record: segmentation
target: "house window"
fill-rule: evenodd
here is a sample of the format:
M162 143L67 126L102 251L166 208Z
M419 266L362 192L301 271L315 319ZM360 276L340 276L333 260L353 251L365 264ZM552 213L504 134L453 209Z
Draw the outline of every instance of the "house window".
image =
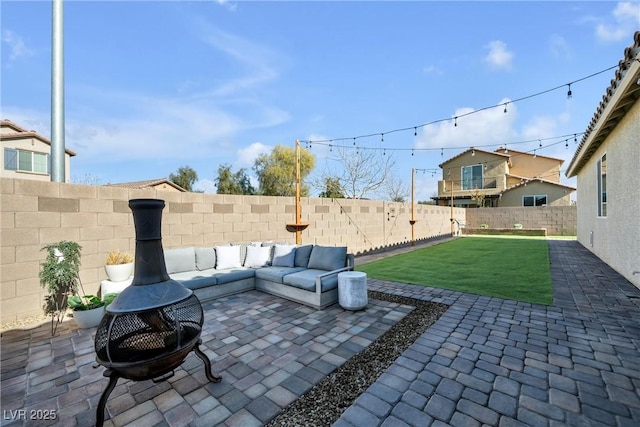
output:
M483 169L482 165L478 164L479 165L465 166L462 167L462 190L468 190L479 189L483 188Z
M527 207L530 206L543 206L547 205L547 195L526 195L528 196L523 196L523 206Z
M45 153L41 153L15 149L11 148L5 148L4 153L4 166L5 170L12 170L45 174L49 174L49 154Z
M607 170L607 166L606 153L597 161L597 170L598 180L597 184L598 190L598 217L607 217L607 188L606 184Z

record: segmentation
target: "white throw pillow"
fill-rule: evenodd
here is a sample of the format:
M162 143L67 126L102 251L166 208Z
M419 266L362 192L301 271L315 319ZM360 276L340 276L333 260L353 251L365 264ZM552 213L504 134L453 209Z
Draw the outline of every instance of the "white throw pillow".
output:
M295 259L295 245L288 245L276 244L274 248L273 258L272 263L273 266L290 267L294 267Z
M225 269L241 267L240 256L240 246L215 246L216 256L216 269Z
M252 268L262 267L267 265L269 260L271 249L270 247L254 246L247 246L247 251L246 258L244 264L245 267L254 267Z

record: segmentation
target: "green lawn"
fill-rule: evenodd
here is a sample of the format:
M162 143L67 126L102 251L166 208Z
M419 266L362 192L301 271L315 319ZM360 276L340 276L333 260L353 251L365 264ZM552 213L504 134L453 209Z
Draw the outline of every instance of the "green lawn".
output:
M464 292L548 305L553 303L547 241L542 238L508 237L486 237L465 237L357 266L357 270L366 272L369 278L373 278L460 291Z

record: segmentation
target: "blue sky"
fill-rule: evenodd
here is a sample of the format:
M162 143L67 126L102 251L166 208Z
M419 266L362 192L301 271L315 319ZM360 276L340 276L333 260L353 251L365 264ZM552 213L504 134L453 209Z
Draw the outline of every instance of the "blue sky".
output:
M472 146L492 150L504 145L523 151L533 150L544 140L540 154L563 158L567 167L576 146L571 137L568 150L561 136L584 132L616 70L611 70L573 84L571 100L564 85L617 65L640 23L640 2L480 2L371 2L64 1L66 147L77 152L71 163L72 181L104 184L167 177L181 166L191 166L199 175L198 189L213 193L218 166L225 163L251 171L254 158L278 144L294 146L296 139L318 141L376 135L357 139L357 146L381 149L394 157L396 177L410 186L412 168L435 170L445 160ZM1 1L1 117L50 137L51 2L47 1ZM416 173L416 200L427 199L436 193L439 174ZM327 144L315 143L310 146L317 159L316 172L339 169ZM454 117L506 102L508 112L504 114L504 106L483 110L452 122ZM509 102L558 87L555 91L516 102ZM563 182L576 186L562 174Z

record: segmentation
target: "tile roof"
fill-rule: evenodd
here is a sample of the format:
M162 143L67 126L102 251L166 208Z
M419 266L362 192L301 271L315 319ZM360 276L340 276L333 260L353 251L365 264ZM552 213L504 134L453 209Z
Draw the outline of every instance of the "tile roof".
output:
M15 131L11 133L0 133L0 140L7 140L27 138L34 138L39 140L51 146L51 141L47 138L41 135L33 130L27 130L9 120L4 119L0 121L0 126L4 127L8 127ZM76 152L65 148L65 153L72 157L76 156Z
M567 169L566 176L571 177L577 175L593 154L599 147L634 103L640 98L640 85L636 83L640 78L640 31L635 31L633 44L625 49L623 59L619 61L619 65L612 80L592 118L574 155Z
M176 184L165 178L157 178L159 179L145 180L139 181L118 183L112 184L106 184L109 186L122 187L132 189L139 189L150 188L154 187L158 185L165 184L169 185L179 190L179 191L186 192L186 190Z

